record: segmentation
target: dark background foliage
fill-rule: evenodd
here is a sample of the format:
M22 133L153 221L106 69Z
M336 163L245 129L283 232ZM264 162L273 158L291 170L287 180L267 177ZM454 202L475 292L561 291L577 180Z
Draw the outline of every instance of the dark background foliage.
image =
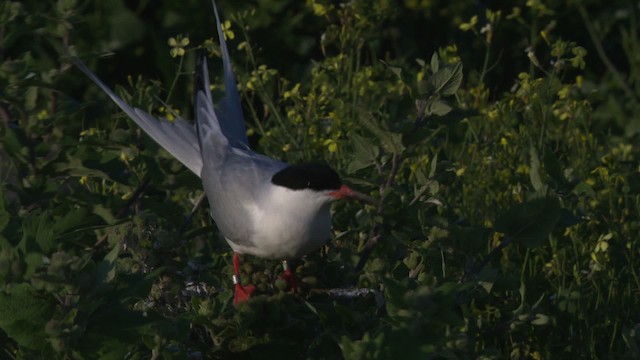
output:
M257 151L291 162L321 160L336 168L348 183L379 200L377 208L342 202L334 206L333 240L294 264L304 287L295 295L285 289L279 262L244 258L243 278L258 287L258 296L236 308L231 304L231 253L209 216L199 180L161 149L111 104L109 99L69 62L69 54L79 57L127 101L158 116L191 118L192 74L197 48L209 50L214 97L223 95L212 7L207 1L0 1L0 181L0 358L168 358L463 359L640 358L637 258L640 203L638 150L640 78L637 4L631 1L440 1L436 0L370 1L271 0L219 3L238 81L250 138Z

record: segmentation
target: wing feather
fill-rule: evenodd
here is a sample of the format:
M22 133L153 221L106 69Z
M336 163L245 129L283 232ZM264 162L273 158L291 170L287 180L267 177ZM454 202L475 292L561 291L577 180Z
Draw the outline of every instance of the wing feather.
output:
M105 92L118 107L124 112L154 140L167 151L196 175L200 176L202 168L202 158L200 153L200 149L196 132L193 126L182 118L177 118L172 122L165 119L158 119L138 108L132 107L119 97L77 58L71 58L71 61Z
M225 96L219 103L219 120L222 131L229 140L232 146L243 148L249 148L244 119L235 77L232 68L229 54L217 8L214 0L212 0L216 21L216 26L221 49L224 74L225 92Z

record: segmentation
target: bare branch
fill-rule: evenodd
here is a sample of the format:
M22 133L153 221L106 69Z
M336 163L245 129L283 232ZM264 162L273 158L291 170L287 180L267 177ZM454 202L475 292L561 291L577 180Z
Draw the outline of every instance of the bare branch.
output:
M382 215L384 210L384 201L387 194L387 190L393 186L402 161L401 155L397 154L393 154L391 165L391 170L385 182L380 185L380 199L377 208L376 215ZM380 223L374 223L371 230L368 240L360 255L360 257L355 269L355 272L360 272L364 266L375 246L381 238L380 231Z

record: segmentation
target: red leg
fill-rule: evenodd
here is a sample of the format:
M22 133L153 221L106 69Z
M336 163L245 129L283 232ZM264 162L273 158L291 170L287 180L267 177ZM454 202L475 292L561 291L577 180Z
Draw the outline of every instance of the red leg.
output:
M240 262L239 255L235 251L233 257L233 261L234 271L233 280L235 287L234 300L234 304L236 305L244 301L248 300L251 295L255 290L255 286L242 286L240 283Z
M287 262L285 259L282 263L284 272L280 277L280 278L285 280L287 284L287 287L295 293L298 291L298 285L299 285L298 281L293 273L289 267Z

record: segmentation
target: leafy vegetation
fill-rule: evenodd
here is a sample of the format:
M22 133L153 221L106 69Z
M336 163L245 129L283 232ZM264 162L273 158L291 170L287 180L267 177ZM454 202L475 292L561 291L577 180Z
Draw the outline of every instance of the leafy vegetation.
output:
M633 2L553 1L498 2L488 9L478 1L299 1L220 2L252 143L258 151L287 161L322 160L336 168L351 185L380 199L377 208L342 202L334 206L334 238L321 249L294 263L304 286L297 295L286 291L277 262L247 258L243 265L244 278L257 286L259 295L235 309L232 305L231 254L209 217L199 180L131 123L67 59L75 53L131 103L161 117L191 116L191 75L198 47L210 51L214 97L223 93L211 5L201 1L163 2L6 0L0 3L0 114L2 121L0 211L0 334L1 358L119 359L160 358L461 359L640 358L639 250L640 200L639 132L640 68L637 7Z

